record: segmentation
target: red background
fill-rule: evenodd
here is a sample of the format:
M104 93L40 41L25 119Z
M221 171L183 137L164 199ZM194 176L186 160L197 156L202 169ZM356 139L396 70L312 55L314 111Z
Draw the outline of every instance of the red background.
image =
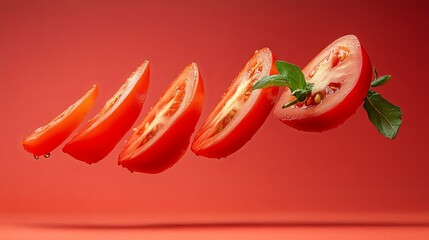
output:
M425 1L243 1L24 1L0 0L0 107L2 112L0 148L2 155L0 163L0 215L34 214L38 216L75 214L116 216L130 214L143 217L152 216L194 216L198 219L231 219L252 216L256 219L275 218L315 221L322 219L360 219L364 221L371 219L429 219L429 163L426 156L429 140L428 114L426 109L428 81L426 75L428 48L428 7ZM94 84L99 84L99 98L86 119L96 114L136 67L146 59L151 60L151 82L145 105L138 123L177 74L192 61L198 64L205 84L206 100L201 120L208 115L233 79L256 49L270 47L278 59L289 61L302 67L329 43L346 34L355 34L363 44L380 74L392 74L391 83L377 90L385 97L402 108L404 123L396 139L392 141L381 136L370 123L363 108L338 128L322 133L305 133L289 128L271 115L249 143L230 157L221 160L198 157L188 151L180 162L168 171L158 175L132 174L116 164L124 138L107 158L97 164L89 165L75 160L58 149L52 152L49 159L36 160L22 148L21 141L38 127L48 122L70 105Z

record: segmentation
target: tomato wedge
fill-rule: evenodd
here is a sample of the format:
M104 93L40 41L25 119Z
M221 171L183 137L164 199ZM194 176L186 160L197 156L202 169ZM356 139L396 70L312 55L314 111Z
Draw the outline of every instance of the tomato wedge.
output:
M92 107L98 94L98 88L95 84L88 92L67 109L46 125L39 128L22 142L24 149L33 154L36 159L42 155L49 156L50 152L60 145L79 125L84 119L87 113Z
M138 127L134 129L132 136L128 139L122 151L119 156L119 164L133 172L133 171L147 173L159 173L171 167L182 157L190 143L190 137L201 114L204 98L204 90L202 80L196 64L192 63L185 68L171 84L156 104L151 110Z
M307 97L305 101L288 108L282 108L283 105L295 99L287 89L281 96L274 110L274 115L286 124L299 130L308 131L322 131L334 128L343 122L354 113L364 100L369 89L372 75L372 67L368 55L356 36L351 35L347 35L336 40L319 53L303 70L306 81L313 84L312 92Z
M145 61L127 80L122 86L106 104L96 116L92 119L64 146L63 151L75 158L90 164L97 162L105 157L116 145L119 141L131 127L139 115L141 111L145 98L149 83L150 70L148 61Z
M274 58L269 48L264 48L255 52L254 56L250 59L232 83L222 98L213 111L204 122L201 128L197 133L192 145L192 151L198 155L209 157L218 158L225 157L235 152L243 146L253 136L263 123L271 111L275 102L278 92L278 87L273 87L251 91L254 83L263 77L269 75L277 73L274 64Z

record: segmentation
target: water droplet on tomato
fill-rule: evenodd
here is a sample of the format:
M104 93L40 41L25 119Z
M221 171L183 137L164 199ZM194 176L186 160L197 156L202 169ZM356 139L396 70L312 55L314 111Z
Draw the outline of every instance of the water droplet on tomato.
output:
M37 160L39 159L39 156L35 155L32 156Z
M46 158L49 158L50 157L50 153L46 153L48 154L44 154L45 159Z

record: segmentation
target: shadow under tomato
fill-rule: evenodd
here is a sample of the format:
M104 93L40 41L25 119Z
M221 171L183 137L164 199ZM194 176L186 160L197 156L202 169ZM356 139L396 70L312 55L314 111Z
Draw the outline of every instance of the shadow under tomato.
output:
M177 222L163 223L146 223L124 224L117 224L111 223L107 224L87 223L83 224L75 223L32 223L18 224L22 226L38 228L53 229L73 229L80 230L84 229L93 230L111 230L154 229L218 229L241 228L277 228L318 227L378 227L429 227L429 222L403 222L399 221L373 222L316 222L306 221L304 222L191 222L181 223Z

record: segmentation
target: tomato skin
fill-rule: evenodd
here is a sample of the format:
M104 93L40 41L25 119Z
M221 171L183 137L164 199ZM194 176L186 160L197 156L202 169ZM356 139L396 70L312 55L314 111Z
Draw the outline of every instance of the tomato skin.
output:
M163 94L160 100L167 95L175 83L182 81L193 82L192 84L196 85L194 92L185 94L192 94L189 101L181 104L188 104L182 112L178 114L174 121L165 126L165 130L155 141L140 149L132 146L138 143L138 135L136 132L127 140L125 145L118 158L118 164L132 172L138 172L154 174L162 172L173 166L183 156L189 145L191 136L195 129L195 126L201 114L204 101L204 89L202 79L196 64L192 63L186 67L183 71ZM159 101L152 109L137 129L142 127L147 123L148 119L159 111ZM195 79L184 79L181 74L189 69L198 75Z
M149 62L145 61L127 80L125 83L105 105L99 113L92 119L64 146L63 151L76 159L80 160L89 164L95 163L107 156L134 123L141 111L149 84L150 72Z
M93 106L98 94L98 86L94 85L88 92L62 113L45 126L39 128L22 142L24 149L36 156L48 154L66 140L71 134L80 124L84 119L87 113Z
M270 113L274 105L279 89L278 87L272 87L254 91L251 93L257 95L254 103L246 109L244 109L244 116L240 119L238 124L218 140L216 141L212 141L204 136L205 132L214 127L211 123L214 118L222 111L222 107L225 103L229 91L237 82L240 76L246 69L248 65L257 58L257 54L266 54L269 61L265 63L265 67L269 69L267 75L272 75L278 73L274 65L275 59L270 50L271 49L265 48L256 52L255 54L248 62L237 77L232 83L227 92L203 124L201 128L197 133L192 144L192 151L197 155L213 158L221 158L226 157L240 149L243 145L247 143L262 125ZM263 77L264 76L260 76L259 79Z
M368 55L364 48L356 36L348 35L338 39L329 45L316 56L303 70L304 75L308 76L317 63L326 55L329 50L335 48L335 45L348 45L357 49L356 53L360 59L359 66L354 69L350 69L351 73L349 78L345 79L351 82L344 89L345 93L338 97L334 95L326 97L326 101L313 108L303 109L290 107L285 109L282 108L283 105L295 99L290 93L290 89L285 89L274 109L274 115L285 124L301 131L305 131L320 132L334 128L341 124L356 112L357 108L361 105L365 98L370 86L372 75L372 66ZM332 66L335 67L339 61L336 56L332 61Z

